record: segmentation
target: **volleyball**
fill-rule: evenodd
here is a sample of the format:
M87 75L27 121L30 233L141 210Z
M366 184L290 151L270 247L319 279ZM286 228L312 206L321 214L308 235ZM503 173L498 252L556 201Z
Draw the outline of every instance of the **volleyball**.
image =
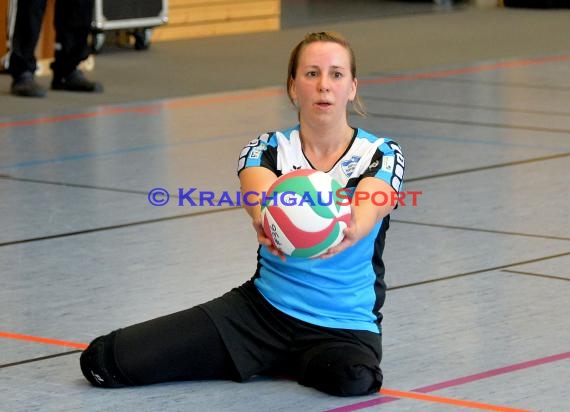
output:
M325 173L320 171L301 169L282 175L269 188L262 203L261 218L263 229L267 237L271 239L274 246L288 256L307 258L319 256L335 245L341 242L344 236L343 232L350 222L351 214L351 209L344 195L341 201L339 194L340 184Z

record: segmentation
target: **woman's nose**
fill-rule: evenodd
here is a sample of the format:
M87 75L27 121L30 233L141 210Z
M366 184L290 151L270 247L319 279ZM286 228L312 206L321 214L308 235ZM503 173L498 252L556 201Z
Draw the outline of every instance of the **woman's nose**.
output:
M324 92L329 90L329 86L328 81L325 76L322 76L320 79L318 87L320 92Z

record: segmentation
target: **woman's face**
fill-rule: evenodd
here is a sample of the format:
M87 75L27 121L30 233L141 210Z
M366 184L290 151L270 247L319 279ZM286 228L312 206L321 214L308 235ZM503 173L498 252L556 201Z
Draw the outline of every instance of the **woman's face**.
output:
M318 41L311 43L304 47L300 53L297 68L296 77L292 81L290 91L291 96L296 102L299 109L301 121L311 119L324 121L328 119L337 120L341 117L346 119L347 104L355 98L357 86L357 80L352 78L350 56L348 50L338 43Z

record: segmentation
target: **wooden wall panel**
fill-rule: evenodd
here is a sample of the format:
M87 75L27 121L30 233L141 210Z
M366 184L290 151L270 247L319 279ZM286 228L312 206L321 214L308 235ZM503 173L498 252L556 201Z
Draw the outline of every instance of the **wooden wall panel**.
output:
M152 41L169 40L212 36L265 31L275 31L280 30L281 0L170 0L168 14L169 20L167 25L155 28L152 37Z

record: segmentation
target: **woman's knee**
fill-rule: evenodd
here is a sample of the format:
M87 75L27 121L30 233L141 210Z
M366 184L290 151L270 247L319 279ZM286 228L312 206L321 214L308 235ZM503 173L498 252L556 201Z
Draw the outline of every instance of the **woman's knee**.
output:
M328 394L339 396L354 396L365 395L377 392L382 384L383 377L377 358L370 352L363 348L352 345L339 345L324 349L308 359L299 382L304 385L313 387Z

